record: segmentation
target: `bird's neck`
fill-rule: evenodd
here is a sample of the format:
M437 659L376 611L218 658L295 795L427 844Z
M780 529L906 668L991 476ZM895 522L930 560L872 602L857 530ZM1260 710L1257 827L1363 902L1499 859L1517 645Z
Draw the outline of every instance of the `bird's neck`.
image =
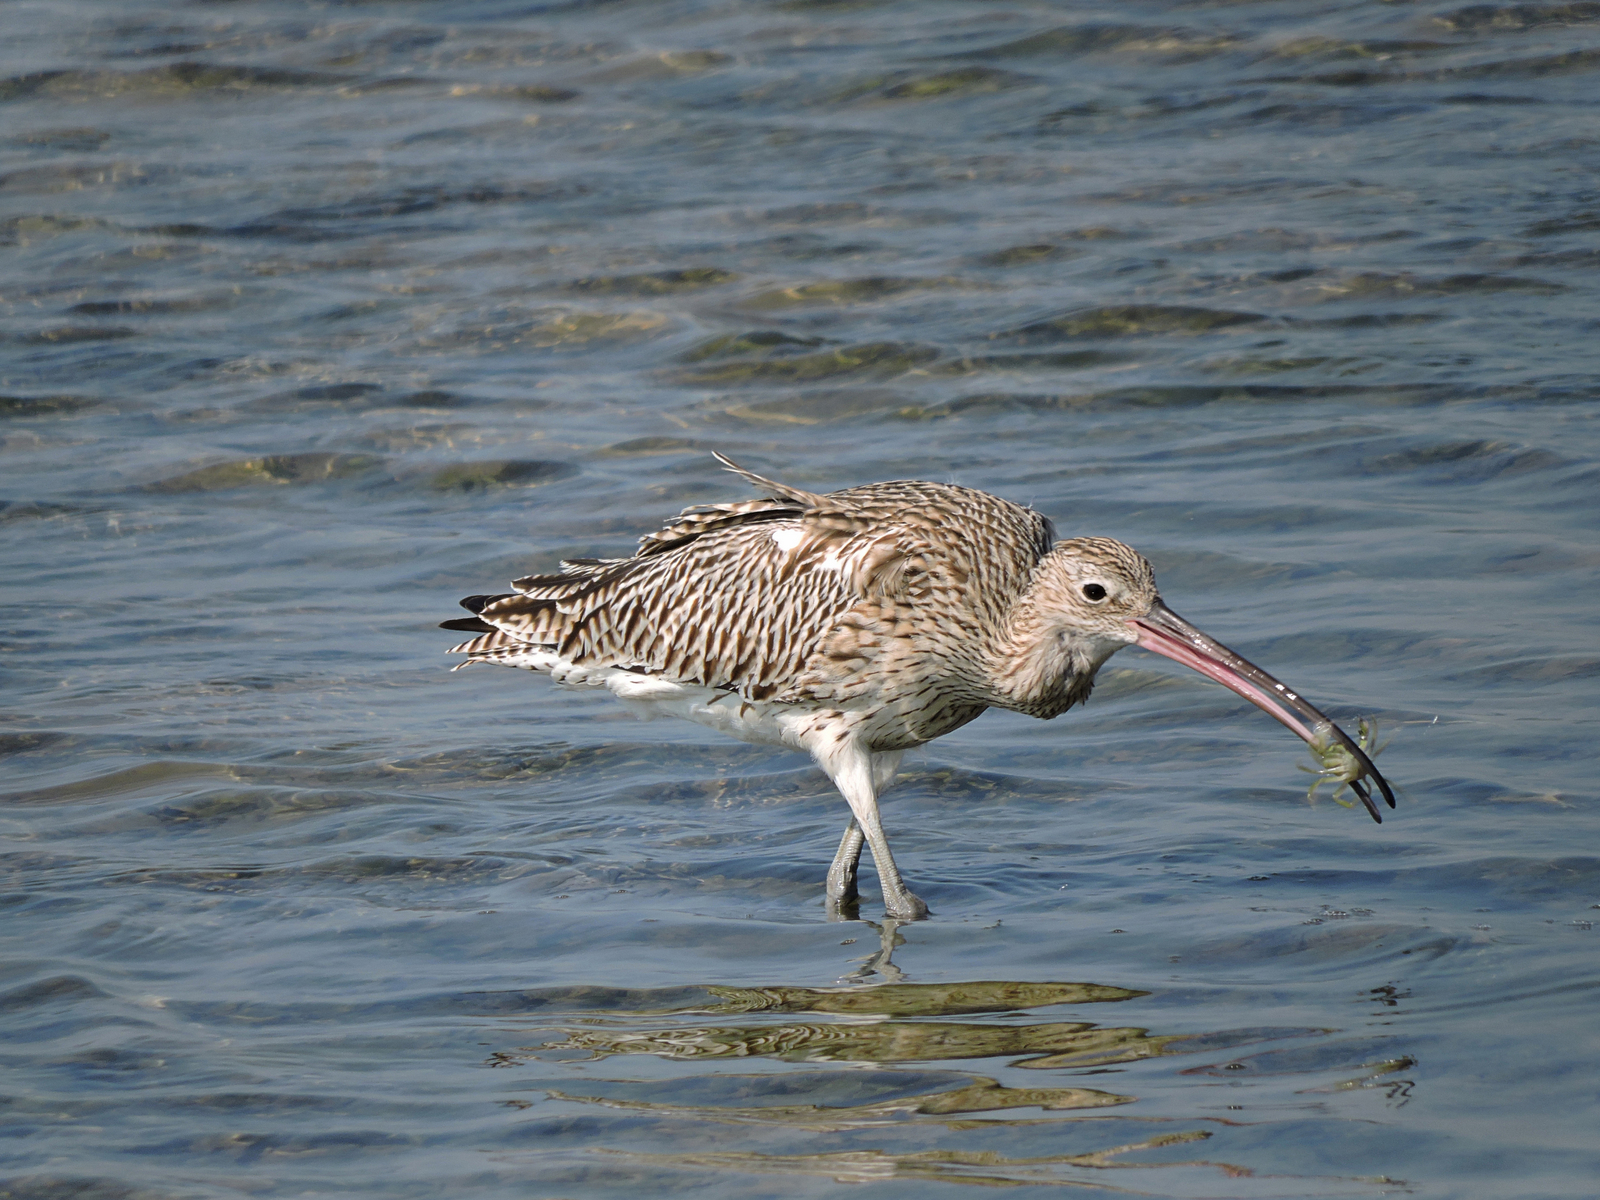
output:
M1109 654L1087 639L1073 636L1061 623L1058 609L1038 587L1029 589L1012 608L1003 635L997 640L986 664L993 705L1049 719L1088 698L1095 672Z

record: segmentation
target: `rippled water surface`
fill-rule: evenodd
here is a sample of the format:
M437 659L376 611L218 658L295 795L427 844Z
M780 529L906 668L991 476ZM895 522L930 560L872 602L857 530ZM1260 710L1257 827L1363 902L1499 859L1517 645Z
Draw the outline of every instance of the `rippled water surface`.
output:
M3 589L0 1194L8 1198L837 1196L967 1196L980 1184L1180 1197L1578 1197L1595 1193L1600 812L1595 782L1600 365L1600 3L1289 3L180 3L11 3L0 61L0 578ZM1375 713L1402 801L1381 827L1307 790L1298 742L1231 693L1137 650L1114 659L1089 706L1050 724L996 712L909 757L885 817L903 868L937 916L896 928L872 894L854 923L824 919L821 882L847 810L804 758L628 714L520 671L445 672L456 599L575 555L618 554L685 504L743 496L709 451L817 491L896 476L958 481L1036 505L1065 532L1114 535L1149 554L1173 607L1348 720Z

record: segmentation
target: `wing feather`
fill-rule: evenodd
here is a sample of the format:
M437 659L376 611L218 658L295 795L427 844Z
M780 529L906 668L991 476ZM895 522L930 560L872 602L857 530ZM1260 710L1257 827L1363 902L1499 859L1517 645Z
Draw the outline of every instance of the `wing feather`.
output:
M739 466L724 454L714 451L713 455L726 470L740 476L765 496L774 500L787 501L804 509L817 507L823 499L821 495L802 490L758 475Z
M734 689L751 700L769 699L865 670L897 637L902 650L913 641L971 643L985 622L1000 619L1054 539L1049 522L1032 511L983 493L941 484L896 481L818 496L755 476L719 456L721 462L767 494L763 500L692 507L659 531L645 536L632 559L570 559L555 573L518 578L510 595L473 597L463 604L492 630L456 647L473 661L510 661L534 648L552 651L568 664L641 670L681 682Z

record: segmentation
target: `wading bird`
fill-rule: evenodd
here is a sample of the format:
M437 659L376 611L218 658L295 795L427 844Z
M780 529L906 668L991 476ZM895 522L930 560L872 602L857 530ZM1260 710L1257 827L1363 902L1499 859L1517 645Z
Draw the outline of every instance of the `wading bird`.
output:
M993 706L1051 719L1087 698L1098 670L1116 650L1135 644L1193 668L1247 698L1325 754L1347 755L1344 778L1379 822L1367 778L1393 808L1393 791L1360 746L1305 699L1181 618L1161 602L1148 561L1123 543L1097 536L1056 541L1052 522L1032 510L980 491L931 482L895 481L815 494L754 475L719 454L718 461L756 487L760 500L690 507L659 532L645 535L632 558L566 560L559 573L518 578L509 594L470 596L460 603L475 616L442 624L477 636L453 649L468 660L532 669L566 686L604 687L646 715L682 716L744 740L806 750L838 787L853 813L826 878L830 909L853 903L862 841L871 846L888 915L915 920L928 908L901 880L880 821L877 798L890 784L906 751L956 729Z

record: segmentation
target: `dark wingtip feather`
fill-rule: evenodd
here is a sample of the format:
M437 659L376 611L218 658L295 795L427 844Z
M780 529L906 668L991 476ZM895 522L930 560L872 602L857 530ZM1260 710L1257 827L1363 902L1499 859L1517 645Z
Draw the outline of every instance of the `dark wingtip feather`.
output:
M473 617L444 621L439 624L440 628L456 631L475 633L491 633L495 631L495 627L479 618Z
M475 614L481 613L488 606L498 600L506 598L509 594L501 594L499 595L477 595L466 597L460 601L460 606Z

